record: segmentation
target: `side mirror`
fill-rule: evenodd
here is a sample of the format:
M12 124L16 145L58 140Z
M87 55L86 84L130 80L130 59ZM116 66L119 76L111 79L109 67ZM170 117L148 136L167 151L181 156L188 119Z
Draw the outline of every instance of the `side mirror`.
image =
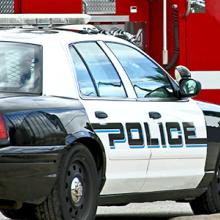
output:
M176 67L175 70L175 77L177 82L180 82L180 80L185 79L189 79L191 78L191 74L189 69L184 66L180 65Z
M201 83L193 79L182 79L179 84L180 92L181 97L192 97L198 95L201 90Z

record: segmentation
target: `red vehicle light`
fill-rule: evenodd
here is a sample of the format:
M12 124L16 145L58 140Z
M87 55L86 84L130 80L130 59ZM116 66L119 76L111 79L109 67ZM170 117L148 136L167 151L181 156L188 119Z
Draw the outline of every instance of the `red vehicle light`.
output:
M8 134L4 119L3 115L1 113L0 115L0 140L4 140L8 138Z

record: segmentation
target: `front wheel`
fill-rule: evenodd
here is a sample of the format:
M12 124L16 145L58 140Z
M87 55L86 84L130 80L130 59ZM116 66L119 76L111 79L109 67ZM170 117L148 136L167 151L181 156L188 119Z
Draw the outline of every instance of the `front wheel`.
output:
M209 214L220 213L220 157L216 166L215 175L215 176L207 191L201 196L190 203L192 209L195 214Z
M95 217L97 206L98 191L97 170L95 162L92 155L88 149L84 145L80 144L76 144L64 155L60 165L57 182L53 191L46 200L41 205L37 207L36 212L37 216L39 220L72 220L70 219L79 220L91 220L95 219Z

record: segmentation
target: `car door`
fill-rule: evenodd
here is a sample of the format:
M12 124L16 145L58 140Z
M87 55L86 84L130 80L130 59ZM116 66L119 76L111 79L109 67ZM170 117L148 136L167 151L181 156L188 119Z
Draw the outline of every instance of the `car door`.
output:
M137 110L135 95L126 75L118 75L122 68L120 65L113 66L111 59L105 53L98 42L82 42L71 45L70 50L78 83L80 97L81 101L85 108L92 126L104 145L106 157L106 182L101 194L108 194L125 193L138 192L142 188L145 181L146 172L149 161L151 150L144 147L143 122L142 113L141 109ZM113 55L111 56L115 59Z
M147 150L151 149L152 155L146 175L146 181L142 189L143 192L167 190L187 189L194 188L199 184L204 174L205 163L207 150L206 137L206 128L203 113L194 101L189 99L178 99L177 96L178 85L168 75L165 71L144 53L130 45L126 45L110 42L106 42L107 45L121 64L128 76L132 84L137 97L136 109L140 110L144 121L145 133L147 142L145 148Z

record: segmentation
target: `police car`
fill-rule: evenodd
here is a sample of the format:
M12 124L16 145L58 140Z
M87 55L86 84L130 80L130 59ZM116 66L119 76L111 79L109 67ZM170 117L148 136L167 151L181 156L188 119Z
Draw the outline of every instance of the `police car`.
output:
M108 33L102 34L93 27L81 23L88 20L87 16L59 17L46 15L35 18L29 15L15 16L0 16L1 29L0 34L0 123L0 207L4 215L13 219L35 218L45 220L67 220L71 219L90 220L95 218L97 205L123 205L134 202L144 202L169 200L189 202L195 213L220 213L220 164L219 160L220 126L220 106L195 101L190 98L197 95L200 89L200 83L190 78L190 72L184 67L176 68L178 77L175 81L168 73L146 54L133 44L120 38L113 37ZM69 24L76 23L67 27L58 27L53 25Z

